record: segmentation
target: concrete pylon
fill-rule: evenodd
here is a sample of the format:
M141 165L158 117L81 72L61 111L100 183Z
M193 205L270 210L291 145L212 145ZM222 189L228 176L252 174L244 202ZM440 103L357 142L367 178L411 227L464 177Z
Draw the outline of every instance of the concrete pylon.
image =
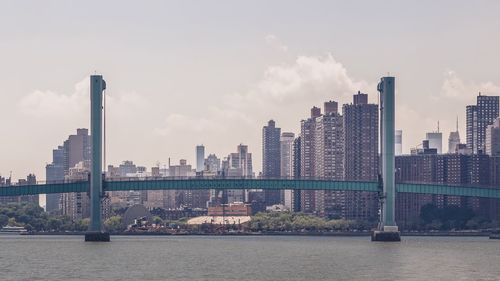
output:
M91 162L90 185L90 223L88 231L85 235L85 241L106 242L110 241L110 234L102 231L101 200L103 192L102 165L102 157L103 115L103 92L106 88L106 84L101 75L91 75L90 80L91 117Z
M400 241L400 233L395 221L395 198L396 194L395 185L395 77L382 77L377 89L380 93L381 127L381 169L383 189L383 194L381 197L382 208L381 219L378 229L372 233L372 241Z

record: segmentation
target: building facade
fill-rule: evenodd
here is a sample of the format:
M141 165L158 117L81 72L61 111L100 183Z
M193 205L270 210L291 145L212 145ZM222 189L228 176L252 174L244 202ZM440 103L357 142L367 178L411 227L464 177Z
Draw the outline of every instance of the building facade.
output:
M472 150L473 154L485 153L486 128L493 123L495 119L499 117L499 96L485 96L480 93L477 99L477 105L470 105L466 107L467 129L467 147Z
M281 134L281 128L276 127L274 120L269 120L267 126L263 126L262 133L262 176L266 178L279 178L281 174L281 154L280 150L281 146L280 140ZM282 192L277 190L264 190L266 205L270 205L277 204L281 203L282 196Z
M294 146L295 134L290 132L283 132L280 138L280 177L289 179L293 177L293 171L294 165L293 160ZM294 205L293 198L294 193L293 190L285 190L281 192L282 203L287 209L292 210Z
M494 156L500 156L500 117L494 121L491 125L487 126L485 137L486 138L485 143L485 152L487 155Z
M378 154L379 146L379 123L378 104L368 104L368 95L359 92L354 96L352 104L345 104L343 107L343 114L345 137L344 164L345 180L364 181L377 181L379 172L379 158ZM376 194L368 192L356 192L346 192L347 199L346 206L346 218L358 220L376 220L378 213L378 199Z

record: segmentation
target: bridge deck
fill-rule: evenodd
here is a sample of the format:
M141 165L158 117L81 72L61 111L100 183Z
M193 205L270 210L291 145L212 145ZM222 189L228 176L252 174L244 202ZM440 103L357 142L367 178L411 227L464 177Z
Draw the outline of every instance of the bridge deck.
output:
M147 179L143 180L135 179L131 179L111 181L105 181L103 185L105 191L150 190L184 190L217 189L250 189L289 190L324 190L347 191L355 191L378 192L378 184L375 182L343 181L321 180L293 179L177 179L166 179ZM458 186L435 184L409 183L398 183L396 187L398 192L411 193L478 197L491 198L500 198L500 188L489 188L474 186ZM79 182L49 183L44 184L24 185L0 186L0 196L12 196L78 192L88 192L89 184L86 180Z

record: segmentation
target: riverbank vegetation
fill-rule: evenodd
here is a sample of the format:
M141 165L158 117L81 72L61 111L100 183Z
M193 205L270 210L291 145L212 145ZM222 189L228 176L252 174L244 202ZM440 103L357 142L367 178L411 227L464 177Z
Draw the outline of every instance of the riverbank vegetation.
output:
M251 222L242 227L236 225L227 227L250 232L337 232L368 231L377 225L377 221L359 221L339 219L330 219L302 213L280 212L262 212L252 216ZM499 221L490 221L475 214L471 209L455 206L448 206L441 208L429 204L422 207L419 217L405 222L398 222L401 230L406 231L430 231L471 230L488 229L500 227ZM87 230L89 223L89 219L71 220L68 216L54 215L49 214L37 205L25 203L0 204L0 228L7 225L25 227L27 231L42 232L78 232ZM186 231L213 230L213 226L208 225L198 226L187 225L187 218L171 221L164 220L158 216L153 216L149 222L145 222L145 225L153 225L157 228L181 229ZM124 231L128 228L124 223L120 212L113 212L113 216L104 221L104 228L113 233L119 233Z

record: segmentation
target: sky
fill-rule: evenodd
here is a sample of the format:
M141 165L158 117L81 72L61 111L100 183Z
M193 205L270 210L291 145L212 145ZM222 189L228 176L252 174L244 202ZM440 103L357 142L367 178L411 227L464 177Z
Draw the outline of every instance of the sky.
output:
M342 104L351 102L352 96L359 90L368 94L372 103L377 101L376 85L382 76L396 76L396 127L403 130L403 151L407 152L424 139L426 132L435 131L439 119L445 151L449 132L453 130L458 115L461 138L465 141L465 106L474 103L479 90L486 95L500 95L500 1L161 1L0 1L0 86L1 108L0 176L8 176L11 170L15 180L34 172L41 181L45 178L45 165L51 162L52 151L79 128L89 127L89 74L102 74L107 83L107 163L116 165L125 160L148 167L186 159L194 165L196 144L205 144L206 152L225 157L241 143L248 144L253 157L255 171L261 171L261 128L272 118L283 131L299 132L300 120L308 117L311 106L322 106L324 101L334 100Z

